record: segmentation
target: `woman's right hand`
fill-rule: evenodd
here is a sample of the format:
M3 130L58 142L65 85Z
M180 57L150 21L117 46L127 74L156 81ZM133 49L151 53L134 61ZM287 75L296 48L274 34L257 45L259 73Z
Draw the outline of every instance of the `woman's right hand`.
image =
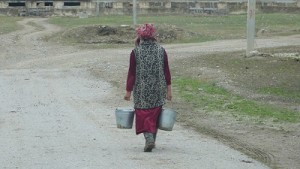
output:
M130 101L131 95L131 91L126 91L126 93L124 97L124 100Z

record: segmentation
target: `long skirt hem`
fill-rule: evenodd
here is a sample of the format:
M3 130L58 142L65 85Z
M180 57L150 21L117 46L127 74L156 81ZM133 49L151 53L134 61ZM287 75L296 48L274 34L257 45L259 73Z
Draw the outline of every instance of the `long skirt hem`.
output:
M162 109L162 106L157 107L148 109L135 109L135 111L136 119L135 117L136 123L136 133L137 135L141 133L147 132L152 133L157 133L158 123L158 119Z

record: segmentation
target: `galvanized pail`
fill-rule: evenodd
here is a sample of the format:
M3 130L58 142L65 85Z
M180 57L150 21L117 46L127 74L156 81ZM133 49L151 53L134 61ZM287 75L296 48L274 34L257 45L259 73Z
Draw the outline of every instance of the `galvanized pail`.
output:
M168 131L172 131L174 125L176 120L177 112L171 109L167 108L163 108L161 113L159 117L159 126L158 128L162 130Z
M116 120L117 128L126 129L131 129L133 125L134 113L134 109L130 108L117 108L115 111Z

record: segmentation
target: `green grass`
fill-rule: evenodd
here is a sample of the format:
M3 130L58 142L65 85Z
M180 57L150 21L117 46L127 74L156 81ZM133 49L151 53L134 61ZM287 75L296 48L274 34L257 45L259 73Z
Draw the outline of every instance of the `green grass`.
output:
M287 98L290 98L300 101L300 89L297 90L285 89L281 87L263 87L258 90L259 93L268 94L279 96Z
M187 31L199 34L188 39L184 39L175 42L183 43L194 42L199 42L215 40L226 39L244 38L246 31L246 15L211 16L199 16L183 15L185 16L175 15L170 16L167 15L163 16L138 16L138 23L144 23L165 24L174 25ZM256 30L265 29L273 34L271 35L283 35L300 33L300 14L273 13L267 14L260 13L256 15ZM93 25L97 24L104 25L131 25L133 21L131 16L122 16L118 15L106 16L103 15L99 17L92 17L83 19L79 18L65 17L51 17L49 22L66 28L72 28L85 25ZM23 19L19 17L14 17L0 16L0 34L11 32L21 28L16 23L16 21Z
M15 17L10 17L4 16L0 16L0 34L4 34L15 31L21 29L21 28L17 23L17 21L21 20L23 18Z
M175 41L180 43L209 41L213 40L228 39L244 38L246 33L246 15L239 15L217 16L196 16L186 15L182 16L178 15L168 16L138 16L138 23L144 23L163 24L174 25L187 31L199 34L189 39L184 39L180 41ZM256 26L257 30L264 29L268 31L278 35L283 34L292 34L299 33L300 21L300 14L294 14L274 13L272 14L256 14ZM50 23L56 24L63 27L68 28L73 28L78 26L89 25L120 25L124 24L127 25L131 25L133 21L131 16L124 16L114 15L112 16L105 16L85 18L85 19L65 17L55 17L50 19Z
M299 14L295 14L279 13L274 13L270 14L260 14L256 15L256 20L257 24L255 24L259 27L271 26L276 28L277 27L281 28L282 27L289 27L299 29L300 24L299 21L300 21Z
M173 80L174 87L178 90L179 96L189 103L193 105L194 108L198 108L202 109L207 112L216 111L226 113L231 113L236 116L248 116L256 118L270 119L276 122L299 122L300 116L298 112L276 107L266 104L261 104L257 102L253 101L231 93L223 88L218 86L213 83L198 80L184 77L180 77Z

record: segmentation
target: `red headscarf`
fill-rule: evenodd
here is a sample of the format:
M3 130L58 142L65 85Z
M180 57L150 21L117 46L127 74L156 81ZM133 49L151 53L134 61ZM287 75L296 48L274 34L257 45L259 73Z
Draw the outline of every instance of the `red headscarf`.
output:
M151 24L147 24L149 23L142 25L136 29L136 32L138 36L144 39L151 39L155 38L155 35L156 31L153 25Z

